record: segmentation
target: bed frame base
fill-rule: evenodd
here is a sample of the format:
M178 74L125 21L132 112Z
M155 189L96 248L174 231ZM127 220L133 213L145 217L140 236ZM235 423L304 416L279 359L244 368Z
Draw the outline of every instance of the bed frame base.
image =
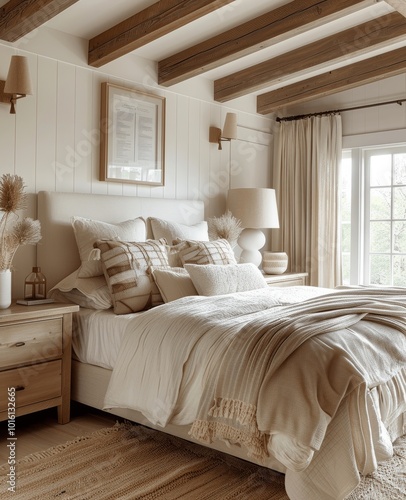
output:
M73 360L72 363L72 400L103 411L103 402L112 371L93 365L83 363ZM156 426L148 420L138 411L121 408L113 408L107 412L125 419L169 434L201 445L202 443L194 439L188 434L191 426L184 426L169 424L165 427ZM247 457L242 448L236 445L229 445L220 441L211 443L208 447L235 457L263 466L254 460ZM281 473L285 473L286 469L279 461L274 458L270 457L265 466Z

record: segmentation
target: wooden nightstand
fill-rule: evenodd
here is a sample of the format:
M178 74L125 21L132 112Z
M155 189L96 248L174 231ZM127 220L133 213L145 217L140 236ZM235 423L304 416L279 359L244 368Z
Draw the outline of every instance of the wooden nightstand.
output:
M308 273L286 273L278 275L270 275L264 274L264 277L268 285L274 287L299 286L304 286L306 283L306 278L308 275Z
M71 356L72 322L72 313L79 310L79 306L67 304L52 304L28 306L14 304L7 309L0 310L0 421L8 419L8 400L9 388L15 393L15 416L21 415L57 406L58 410L58 422L62 424L69 422L70 418Z

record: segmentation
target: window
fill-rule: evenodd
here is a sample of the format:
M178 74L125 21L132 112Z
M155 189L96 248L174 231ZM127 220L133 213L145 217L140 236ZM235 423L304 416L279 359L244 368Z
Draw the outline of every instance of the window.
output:
M406 286L406 145L376 148L356 148L343 151L341 179L341 225L343 284L369 284L399 286Z

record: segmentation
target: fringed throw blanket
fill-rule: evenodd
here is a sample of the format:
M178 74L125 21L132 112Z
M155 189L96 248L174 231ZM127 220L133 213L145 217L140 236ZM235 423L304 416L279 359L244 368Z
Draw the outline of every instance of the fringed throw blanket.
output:
M405 362L404 343L390 344L380 332L390 327L402 332L406 332L406 295L400 296L396 290L387 291L385 297L374 290L369 292L358 290L337 293L285 307L275 314L271 311L245 325L230 343L219 368L211 371L210 386L200 401L198 420L193 423L191 435L201 440L210 441L214 438L220 438L243 444L255 458L264 458L268 455L267 442L270 433L286 432L286 418L292 419L288 431L302 444L314 450L320 448L327 426L342 400L362 383L367 388L384 381L399 369L399 361ZM331 333L326 340L317 339L316 350L314 344L303 346L299 356L294 356L296 350L310 338ZM281 380L285 376L289 381L288 394L284 398L279 392ZM301 410L295 415L289 415L293 398ZM311 416L313 428L302 425L304 414ZM370 323L365 331L365 321ZM292 469L295 463L287 463ZM334 345L335 336L340 337ZM322 342L328 347L323 349ZM311 402L313 407L306 408ZM314 380L315 385L308 384Z
M221 439L244 446L249 454L264 461L270 453L287 467L287 490L291 498L341 498L356 486L358 470L366 473L376 467L376 459L389 456L391 443L367 390L386 384L400 385L406 374L406 295L404 289L368 289L344 290L323 295L313 289L314 298L288 305L278 293L264 290L211 298L195 297L168 304L142 315L127 332L105 401L105 407L127 407L139 410L154 423L192 423L191 435L202 441ZM331 458L331 449L345 464L345 470ZM320 490L323 477L328 478L328 485Z

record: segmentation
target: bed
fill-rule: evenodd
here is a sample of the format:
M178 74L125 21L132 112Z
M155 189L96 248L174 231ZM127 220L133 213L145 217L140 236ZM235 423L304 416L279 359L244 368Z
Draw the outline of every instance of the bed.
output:
M406 432L406 294L404 289L386 289L354 288L336 291L306 287L274 289L255 283L245 290L246 275L242 288L222 290L230 275L219 278L219 273L237 272L231 260L213 270L213 265L185 264L198 292L149 307L143 312L127 311L128 301L114 294L114 309L82 307L75 320L76 328L83 333L75 339L77 353L73 362L72 398L76 401L253 462L285 474L286 491L292 500L344 498L358 484L359 474L373 471L378 462L392 456L392 442ZM149 218L157 218L192 228L186 236L196 240L204 220L204 205L202 201L41 192L38 196L38 217L41 222L43 238L37 249L37 263L47 277L49 288L59 284L84 264L71 223L72 215L113 224L140 217L147 221L147 237L154 238ZM123 243L100 239L96 245L94 260L101 260L109 270L107 256ZM209 291L205 297L199 286L207 279ZM88 283L104 281L100 276ZM214 277L218 292L212 291Z

